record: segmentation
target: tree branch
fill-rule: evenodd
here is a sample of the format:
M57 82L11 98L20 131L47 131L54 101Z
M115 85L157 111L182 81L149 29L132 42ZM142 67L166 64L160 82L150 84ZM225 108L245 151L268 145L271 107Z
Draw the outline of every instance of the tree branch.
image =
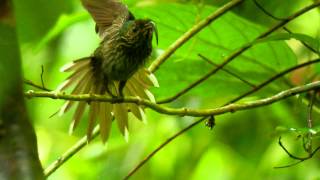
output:
M281 18L275 16L271 13L266 10L261 4L256 1L258 0L253 0L253 1L258 8L268 16L274 19L280 21L278 20L283 20L285 19ZM305 47L311 51L316 54L320 54L317 51L310 46L304 42L302 41L300 41ZM284 30L289 33L292 34L293 32L286 27L283 27Z
M24 83L31 86L41 90L47 91L51 91L51 90L44 87L36 84L30 80L24 79Z
M204 117L200 119L200 120L193 123L186 128L181 131L178 132L172 136L164 142L154 150L143 160L131 171L130 172L124 179L126 180L128 179L138 170L150 159L165 146L168 144L177 137L179 136L190 129L195 126L202 121L208 118Z
M72 95L68 95L64 93L46 92L39 92L29 91L25 93L25 96L29 98L38 97L42 97L56 99L60 99L78 101L89 101L87 102L95 101L115 103L133 103L138 105L142 105L149 108L162 114L184 116L189 116L198 117L212 115L216 115L223 114L228 112L232 112L254 108L263 106L268 105L281 100L297 94L316 89L320 87L320 81L316 81L308 84L283 91L273 96L267 98L254 101L251 101L239 104L230 104L222 107L211 109L201 109L179 108L173 108L162 106L147 100L134 97L125 97L122 99L118 99L107 96L100 95L94 94Z
M259 35L259 36L249 43L243 46L225 58L223 62L217 67L213 69L203 76L173 96L160 101L163 103L170 102L175 100L189 91L198 85L203 82L216 73L244 52L248 49L255 45L257 40L261 39L266 37L286 24L291 21L303 14L314 8L318 6L320 6L320 1L318 1L313 4L306 7L305 7L282 21L279 22L269 29L263 33Z
M0 40L1 38L0 47L0 75L1 79L0 84L0 179L35 179L39 180L44 179L43 173L38 154L36 136L32 125L29 119L24 100L22 84L21 62L18 41L15 26L8 25L3 22L0 17ZM9 12L13 11L10 7ZM4 2L2 0L0 4Z
M54 172L63 164L74 155L84 147L88 142L87 136L82 137L77 143L70 148L56 160L47 167L44 172L46 178L47 177L49 176ZM100 132L100 130L99 126L96 126L92 133L92 135L91 139L97 137Z
M249 91L241 95L230 101L230 103L233 103L243 98L256 92L267 85L268 84L276 80L293 71L301 68L312 64L319 63L320 61L320 59L316 59L314 60L308 61L304 63L297 65L293 67L289 68L270 78L258 85L256 87Z
M238 75L235 73L227 69L222 68L221 71L223 71L228 74L243 82L245 84L251 87L255 87L256 85L243 78L239 75ZM198 54L198 55L201 59L205 61L211 65L215 66L216 67L219 65L215 63L208 58L202 55L203 54Z
M244 1L242 0L231 0L230 2L226 4L210 15L206 18L195 25L173 43L169 47L166 51L162 54L150 65L149 69L151 72L155 72L159 67L162 63L163 63L180 47L195 35L207 26L211 24L214 20L218 18L227 12L232 8Z

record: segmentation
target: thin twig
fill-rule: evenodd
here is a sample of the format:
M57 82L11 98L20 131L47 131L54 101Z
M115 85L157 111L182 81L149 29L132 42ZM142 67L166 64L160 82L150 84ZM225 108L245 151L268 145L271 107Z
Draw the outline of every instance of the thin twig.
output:
M284 146L281 141L281 135L279 138L278 144L279 142L280 147L285 151L287 155L293 159L298 160L299 160L299 161L292 164L287 165L283 166L278 166L273 168L284 168L291 167L300 163L306 160L311 159L314 155L320 148L320 146L315 149L312 153L308 153L310 154L306 157L298 157L290 153Z
M216 73L244 52L248 49L252 47L256 42L258 40L266 37L286 24L291 21L303 14L316 7L320 5L320 1L317 2L304 8L303 8L297 12L280 22L279 22L269 29L263 33L261 34L252 41L249 43L243 46L225 58L223 62L217 67L213 69L209 72L194 82L189 85L185 88L173 96L170 97L160 101L162 103L166 103L171 102L175 100L181 96L185 94L198 85L203 82Z
M42 88L45 89L46 89L44 83L43 77L44 73L44 67L42 64L41 69L41 78Z
M126 180L128 179L138 170L150 159L159 151L166 145L168 144L177 137L179 136L190 129L198 124L202 121L208 118L206 117L204 117L199 120L189 125L189 126L178 132L172 136L160 145L155 149L146 157L141 161L139 163L134 169L132 169L124 179Z
M312 114L314 102L316 93L318 92L314 91L311 93L310 101L308 109L308 117L307 122L308 128L312 129L310 128L312 128L312 123L313 125L312 120Z
M299 42L303 44L301 45L303 45L308 49L314 53L319 55L319 52L312 47L305 43L306 42L301 41ZM283 29L287 32L291 34L293 34L293 32L286 27L283 27Z
M312 120L312 116L313 108L316 92L317 91L313 91L312 90L311 95L309 102L308 109L307 126L309 129L310 130L312 129L313 125ZM306 152L311 153L312 151L312 134L313 136L312 132L309 131L307 134L307 136L305 137L303 137L303 141L306 137L306 141L304 141L303 146Z
M276 20L281 21L285 20L285 18L280 18L275 16L269 12L259 3L255 0L253 0L254 4L262 11L267 15Z
M227 12L232 8L244 1L242 0L233 0L231 1L220 8L206 18L201 21L195 25L185 33L173 43L172 43L166 51L162 54L150 65L149 70L152 72L156 71L162 63L163 63L179 48L191 38L203 29L209 25L216 19L218 18Z
M43 86L35 84L35 83L30 80L24 79L24 83L28 85L32 86L38 89L46 91L50 91L52 90L43 87Z
M267 15L272 18L279 21L283 20L285 19L281 18L275 16L271 13L266 10L262 5L255 0L253 0L256 6ZM305 47L311 51L316 54L319 54L319 52L318 52L313 48L304 42L302 41L300 41ZM292 34L293 32L286 27L283 27L284 30L289 33Z
M244 83L245 84L246 84L251 87L255 87L255 85L247 80L246 80L240 76L231 71L227 70L229 69L222 68L221 71L223 71L232 76L238 79ZM219 65L213 62L208 58L201 54L198 54L199 57L210 64L216 67Z
M293 71L309 65L314 64L320 62L320 59L315 59L295 66L287 69L274 76L270 78L258 85L256 87L249 91L241 95L230 101L230 103L232 103L236 102L244 97L245 97L254 93L264 87L268 84L276 80Z
M87 136L82 137L77 143L70 148L56 160L47 167L44 172L45 176L46 177L47 177L57 170L57 169L69 159L83 148L88 142ZM97 125L93 131L91 139L92 139L98 136L100 132L100 129Z

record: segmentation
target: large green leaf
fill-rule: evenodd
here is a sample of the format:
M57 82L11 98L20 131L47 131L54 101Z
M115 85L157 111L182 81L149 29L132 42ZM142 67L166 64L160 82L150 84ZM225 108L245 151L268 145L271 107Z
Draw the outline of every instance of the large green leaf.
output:
M188 42L175 53L156 73L160 83L160 88L153 91L159 96L162 97L174 94L195 80L199 78L214 67L198 57L199 53L207 57L216 63L221 63L225 57L241 46L253 40L262 32L267 29L250 22L232 13L228 13L215 21ZM242 54L226 67L244 79L256 84L274 75L275 73L287 68L296 64L296 57L285 42L271 42L257 45ZM199 8L193 5L189 4L184 5L180 4L164 4L155 6L133 9L134 13L139 17L147 17L152 19L157 23L159 31L159 49L164 50L180 36L200 20L216 10L214 7L206 6ZM190 95L196 95L200 97L224 98L230 96L234 96L249 89L248 85L244 84L239 80L232 76L221 71L215 75L198 87L191 91Z

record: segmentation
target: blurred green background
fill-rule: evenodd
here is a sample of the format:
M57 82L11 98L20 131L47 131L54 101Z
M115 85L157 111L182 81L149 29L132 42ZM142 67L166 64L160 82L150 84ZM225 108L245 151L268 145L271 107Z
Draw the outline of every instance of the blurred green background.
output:
M134 175L132 179L273 179L320 179L318 154L312 159L290 168L274 169L274 167L295 163L277 144L279 136L283 135L283 141L290 151L300 156L306 156L296 131L277 131L277 129L300 128L306 127L307 115L307 105L297 96L270 106L216 117L216 125L211 131L202 123L172 142L158 153ZM94 23L82 6L79 0L66 1L62 0L33 0L25 1L13 0L19 41L23 64L24 78L41 85L41 66L44 67L44 80L46 88L55 89L68 75L58 71L61 66L73 60L90 55L98 45L99 39L94 30ZM151 89L158 100L173 95L210 70L212 66L197 56L198 52L218 63L234 50L249 42L277 22L260 11L251 1L247 0L240 6L220 18L193 38L180 49L155 73L160 84L160 88ZM108 143L104 144L97 138L73 157L48 178L52 180L61 179L121 179L150 152L169 137L195 120L194 118L162 115L147 109L148 124L144 124L131 117L129 142L126 142L114 125ZM128 7L137 18L151 18L157 23L159 34L159 45L155 49L153 59L160 54L172 43L187 30L227 1L218 0L210 1L192 0L169 1L153 0L147 1L127 0ZM64 101L38 98L27 100L30 117L36 130L40 156L43 166L46 167L81 138L86 132L86 115L81 125L72 136L67 134L72 112L60 117L56 116L49 118L62 105ZM279 72L300 62L310 60L314 55L310 53L296 40L258 44L240 56L226 68L254 84L258 84ZM175 107L210 108L218 107L252 88L235 77L221 71L193 90L168 106ZM287 27L294 32L302 33L319 39L320 25L319 9L315 9L292 22ZM269 11L277 17L285 17L313 2L306 0L293 0L274 1L258 1ZM281 78L245 100L268 96L290 87ZM297 85L307 82L320 70L316 66L285 77ZM315 127L318 123L319 115L316 111L313 115ZM313 146L320 145L316 138ZM29 86L25 86L25 91L33 88Z

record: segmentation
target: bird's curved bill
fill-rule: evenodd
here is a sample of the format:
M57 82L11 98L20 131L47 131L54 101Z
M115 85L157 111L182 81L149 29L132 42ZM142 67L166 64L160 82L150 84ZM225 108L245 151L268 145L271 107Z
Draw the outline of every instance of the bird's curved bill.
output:
M155 22L151 21L150 22L151 26L152 25L154 33L155 33L156 41L157 46L158 44L158 30L156 25Z

